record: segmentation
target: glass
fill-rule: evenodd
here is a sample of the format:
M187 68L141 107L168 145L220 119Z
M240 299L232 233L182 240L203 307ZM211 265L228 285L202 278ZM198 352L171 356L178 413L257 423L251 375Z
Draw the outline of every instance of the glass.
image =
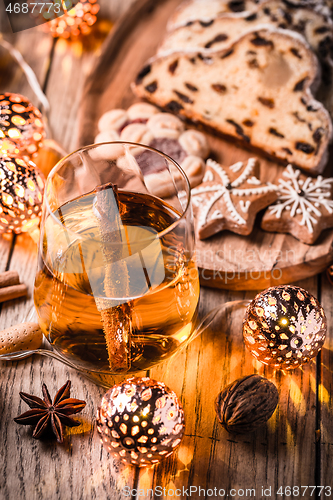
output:
M108 375L127 374L147 369L168 358L190 341L194 334L199 295L199 281L195 258L193 219L190 203L190 187L184 172L171 158L151 148L131 143L108 143L86 147L71 154L59 162L49 174L45 190L34 298L39 323L45 336L62 360L82 371L97 381L106 380Z
M201 320L197 322L188 339L175 353L177 353L188 345L188 343L207 331L208 328L222 332L221 337L228 334L232 336L232 332L238 332L242 329L243 317L251 300L241 300L237 301L233 301L222 304L208 312ZM72 362L64 358L50 347L50 345L44 337L44 345L40 348L33 350L22 350L11 352L6 354L0 355L0 361L16 361L24 359L34 354L43 355L60 361L73 368L77 368ZM114 377L107 372L90 372L84 371L84 374L103 387L108 388L112 385L117 382L116 377ZM25 318L23 322L36 322L36 311L33 306Z

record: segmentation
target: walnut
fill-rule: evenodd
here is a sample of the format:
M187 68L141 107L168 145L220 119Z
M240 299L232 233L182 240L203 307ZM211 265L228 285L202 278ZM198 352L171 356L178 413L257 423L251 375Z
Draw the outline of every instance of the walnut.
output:
M266 423L273 413L278 403L278 392L276 386L265 378L258 375L249 375L236 380L223 389L215 400L215 407L218 419L221 424L228 432L239 433L253 432L256 428Z

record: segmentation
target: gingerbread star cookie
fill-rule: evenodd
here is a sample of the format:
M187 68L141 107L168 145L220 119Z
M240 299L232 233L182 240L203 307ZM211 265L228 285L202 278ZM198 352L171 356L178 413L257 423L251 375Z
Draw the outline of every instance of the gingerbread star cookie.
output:
M255 158L251 158L245 163L239 162L228 167L222 166L209 158L206 163L206 172L202 183L191 191L196 223L197 234L200 239L205 239L222 230L229 230L238 234L247 235L252 231L256 214L261 210L277 199L277 187L273 184L261 182L259 178L259 161Z
M279 194L277 202L269 207L265 213L262 222L262 228L267 231L285 233L289 233L304 243L309 244L313 244L323 230L333 226L333 202L332 198L333 186L333 178L324 178L321 176L314 178L307 176L298 170L294 170L292 165L288 165L282 175L278 182L278 186Z

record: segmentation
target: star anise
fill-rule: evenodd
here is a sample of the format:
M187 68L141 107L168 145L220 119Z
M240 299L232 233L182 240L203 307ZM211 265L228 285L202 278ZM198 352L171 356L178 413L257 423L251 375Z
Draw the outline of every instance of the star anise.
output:
M86 401L70 398L70 389L71 383L69 379L65 385L59 389L52 403L48 390L43 382L42 389L44 398L42 399L36 396L20 392L20 396L24 402L28 404L31 409L15 418L14 421L19 424L26 425L35 425L32 437L39 439L46 429L50 426L59 443L63 443L63 426L71 427L81 425L79 421L73 419L68 415L79 413L86 406Z

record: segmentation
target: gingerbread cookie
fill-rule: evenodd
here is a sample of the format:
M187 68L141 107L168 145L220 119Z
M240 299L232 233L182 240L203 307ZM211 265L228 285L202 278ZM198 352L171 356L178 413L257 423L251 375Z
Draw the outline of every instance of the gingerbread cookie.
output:
M278 182L278 187L279 193L277 202L269 207L265 213L262 222L262 229L273 232L289 233L304 243L309 244L313 244L324 229L333 227L333 207L332 192L333 178L323 178L321 175L316 178L309 177L297 170L293 169L292 165L288 165L282 175Z
M191 191L196 221L197 233L200 239L205 239L222 230L229 230L238 234L247 235L252 231L256 214L261 210L269 205L272 201L277 199L277 187L269 183L262 183L259 178L259 161L255 158L250 158L247 163L239 162L229 167L223 167L211 159L207 160L207 169L202 183Z
M186 130L183 122L172 114L160 112L158 108L152 105L144 103L133 104L128 110L117 109L109 111L100 118L98 125L99 133L95 138L95 142L121 141L137 143L152 147L166 154L176 161L183 168L189 179L191 187L198 185L202 180L205 170L205 164L204 159L209 155L209 148L207 140L203 133L192 129ZM168 196L174 194L174 183L164 161L157 162L156 155L148 150L142 154L142 148L131 148L131 154L135 156L137 162L140 167L144 177L144 181L148 189L157 196Z

